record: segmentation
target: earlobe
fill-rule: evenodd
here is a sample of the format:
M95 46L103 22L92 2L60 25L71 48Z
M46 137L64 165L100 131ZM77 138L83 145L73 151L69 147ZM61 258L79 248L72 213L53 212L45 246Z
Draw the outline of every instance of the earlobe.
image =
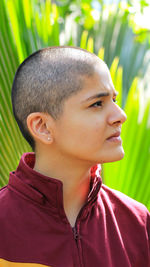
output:
M36 113L31 113L27 118L27 125L30 132L30 133L36 141L41 141L43 143L48 144L52 143L53 139L52 137L52 133L51 129L47 126L48 115L38 112L34 112Z

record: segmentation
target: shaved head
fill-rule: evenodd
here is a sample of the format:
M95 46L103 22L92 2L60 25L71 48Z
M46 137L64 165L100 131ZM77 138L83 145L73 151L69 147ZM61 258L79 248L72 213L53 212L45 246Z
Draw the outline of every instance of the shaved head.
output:
M14 116L23 135L32 147L34 150L34 141L28 130L26 121L29 114L36 112L42 112L50 114L54 119L58 119L61 115L63 111L63 104L65 100L83 88L83 76L91 77L94 73L94 66L100 59L95 55L83 49L71 47L50 47L38 51L29 56L19 67L15 76L12 88L12 101Z

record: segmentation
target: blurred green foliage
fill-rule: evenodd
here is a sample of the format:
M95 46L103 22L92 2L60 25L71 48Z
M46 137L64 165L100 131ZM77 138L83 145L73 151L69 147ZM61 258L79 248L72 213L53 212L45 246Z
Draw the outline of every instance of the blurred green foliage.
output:
M150 39L148 30L137 27L134 21L134 12L129 12L134 6L133 1L129 1L124 6L121 1L117 4L106 5L104 1L80 0L75 0L71 1L65 0L59 1L41 0L1 0L0 17L0 58L1 64L0 87L1 98L0 113L0 137L1 145L0 168L1 176L0 183L1 187L7 183L9 171L15 169L22 153L32 150L21 135L12 114L10 95L13 78L18 65L30 54L38 49L48 46L68 45L79 46L97 54L100 58L104 59L110 68L111 73L114 84L120 96L117 103L124 108L129 118L123 128L122 137L126 155L124 159L117 163L104 164L102 174L105 183L121 191L142 202L150 208L150 184L149 180L150 172L150 107L150 95L146 95L144 90L138 88L137 75L140 79L146 71L149 62L147 56L150 46ZM141 0L139 8L143 11L148 2Z

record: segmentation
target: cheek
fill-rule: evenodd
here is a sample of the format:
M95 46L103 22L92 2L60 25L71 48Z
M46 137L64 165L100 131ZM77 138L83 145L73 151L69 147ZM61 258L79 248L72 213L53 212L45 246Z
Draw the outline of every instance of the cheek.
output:
M106 119L106 114L104 114L104 112L98 110L92 111L94 110L83 110L79 112L75 111L70 108L70 112L64 112L64 116L59 120L57 125L56 126L56 142L58 142L65 146L65 144L71 146L77 146L77 144L80 144L80 146L85 146L89 147L93 145L94 147L98 143L100 144L104 142L104 140L106 137L106 128L107 124Z
M70 142L76 145L77 143L81 145L79 146L84 146L85 144L88 148L90 145L94 145L96 144L104 141L105 135L105 125L104 121L91 119L91 121L88 117L85 121L85 118L84 120L80 118L80 120L72 120L72 121L67 123L63 129L63 135L67 143Z

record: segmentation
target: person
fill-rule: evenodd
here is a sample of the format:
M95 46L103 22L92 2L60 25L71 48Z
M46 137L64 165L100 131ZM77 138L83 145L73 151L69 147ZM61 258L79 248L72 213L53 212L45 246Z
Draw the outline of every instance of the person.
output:
M100 164L120 160L125 156L120 135L122 125L126 120L126 114L116 103L116 97L117 93L113 85L108 68L104 62L95 55L82 49L73 47L48 47L31 54L19 67L15 76L12 88L12 101L14 116L23 135L32 147L34 152L23 154L16 171L10 173L8 185L0 190L0 267L25 267L29 266L74 267L150 267L150 214L144 205L115 190L104 185L100 176Z

